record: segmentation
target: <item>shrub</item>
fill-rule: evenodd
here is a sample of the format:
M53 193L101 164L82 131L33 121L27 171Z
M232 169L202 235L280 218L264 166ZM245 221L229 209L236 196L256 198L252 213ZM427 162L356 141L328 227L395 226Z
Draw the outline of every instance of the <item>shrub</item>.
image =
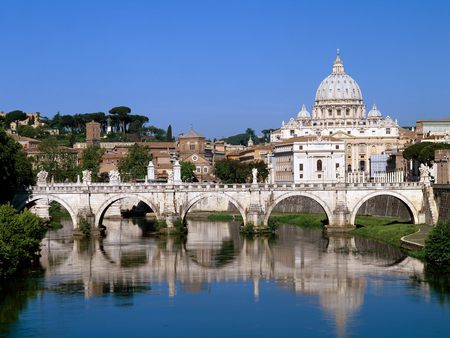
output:
M39 249L39 245L46 232L46 228L43 221L28 210L25 210L19 213L9 204L4 205L0 205L0 278L11 276L20 268L29 265Z
M248 223L240 229L241 234L250 236L254 234L255 232L254 226L252 222L251 224L250 222Z
M439 222L431 232L429 236L425 242L425 261L434 266L443 268L450 271L450 218L445 222Z

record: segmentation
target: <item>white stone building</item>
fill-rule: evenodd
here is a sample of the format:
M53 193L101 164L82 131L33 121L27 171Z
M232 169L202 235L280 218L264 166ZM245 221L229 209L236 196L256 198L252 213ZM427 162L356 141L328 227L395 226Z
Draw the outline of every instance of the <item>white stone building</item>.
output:
M304 104L296 118L292 118L286 123L282 122L282 126L271 133L271 142L279 142L292 138L306 136L330 136L345 140L346 148L345 168L349 171L369 171L369 160L371 155L394 152L398 150L400 142L399 127L397 121L392 119L388 116L383 118L381 113L374 104L367 116L365 106L360 88L355 80L346 73L338 51L331 74L322 81L317 90L311 116Z
M304 136L285 140L275 144L272 160L272 167L274 171L274 179L275 183L332 183L344 179L345 165L345 141L329 137L308 137Z

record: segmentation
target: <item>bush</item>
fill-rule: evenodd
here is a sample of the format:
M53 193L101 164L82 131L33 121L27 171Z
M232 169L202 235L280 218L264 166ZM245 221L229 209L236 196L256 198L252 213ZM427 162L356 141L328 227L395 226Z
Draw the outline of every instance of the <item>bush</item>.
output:
M35 255L38 251L40 242L44 236L46 231L46 227L41 219L34 215L28 210L18 213L10 204L0 205L0 278L8 277L14 274L19 269L30 264Z
M436 267L443 268L450 271L450 218L445 222L439 222L431 232L429 236L425 242L425 258L426 262Z
M249 236L253 235L255 232L254 226L252 222L251 224L250 222L246 224L248 225L243 226L240 230L241 234Z

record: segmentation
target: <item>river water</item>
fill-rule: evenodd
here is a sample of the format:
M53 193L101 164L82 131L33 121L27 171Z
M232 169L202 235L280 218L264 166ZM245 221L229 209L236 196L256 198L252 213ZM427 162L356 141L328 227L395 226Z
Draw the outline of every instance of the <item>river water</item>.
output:
M63 229L48 233L42 244L41 270L28 279L16 281L0 302L0 337L213 337L450 337L450 305L448 295L442 295L426 283L416 282L423 277L424 266L421 262L405 256L398 250L369 240L347 236L325 236L321 232L286 226L279 228L277 237L246 239L239 234L239 224L229 222L189 221L189 231L185 239L163 239L152 236L145 221L137 219L105 220L107 231L105 238L82 241L72 239L70 222L66 222Z

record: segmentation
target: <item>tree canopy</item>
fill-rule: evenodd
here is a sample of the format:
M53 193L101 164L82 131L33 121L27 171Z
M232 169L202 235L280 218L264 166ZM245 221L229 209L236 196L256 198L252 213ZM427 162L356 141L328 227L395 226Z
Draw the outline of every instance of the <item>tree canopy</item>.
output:
M246 183L251 182L252 178L251 172L253 167L258 169L258 175L257 177L259 182L264 182L268 175L268 169L266 164L262 161L256 161L248 163L243 163L237 160L226 159L217 161L214 167L214 175L224 183Z
M145 147L135 144L128 150L127 156L122 159L119 163L118 167L123 181L128 181L138 179L142 179L146 176L147 172L147 167L150 160L152 160L152 156L150 152L147 147Z
M72 181L76 180L77 176L80 172L77 163L77 154L72 149L60 146L52 139L45 139L39 144L40 155L34 158L35 167L37 171L44 170L48 172L49 178L53 178L56 182L62 182L67 179Z
M440 143L424 142L416 143L406 148L403 153L403 157L409 160L413 159L425 164L431 165L435 158L434 156L435 150L442 149L450 149L450 144Z
M92 179L94 182L97 181L100 168L100 160L105 151L105 150L101 148L97 145L92 145L84 149L82 155L82 164L81 166L82 170L90 170L92 173Z
M11 138L2 130L0 130L0 203L4 203L12 199L17 189L22 186L27 186L33 184L33 176L31 163L27 157L20 144L15 141Z
M40 243L46 232L46 228L43 223L38 217L34 215L28 210L19 213L9 204L0 205L0 278L8 277L12 275L20 268L29 264L39 249Z
M180 161L181 173L181 180L184 182L191 182L193 181L195 177L194 173L196 168L194 164L190 162L182 161Z

